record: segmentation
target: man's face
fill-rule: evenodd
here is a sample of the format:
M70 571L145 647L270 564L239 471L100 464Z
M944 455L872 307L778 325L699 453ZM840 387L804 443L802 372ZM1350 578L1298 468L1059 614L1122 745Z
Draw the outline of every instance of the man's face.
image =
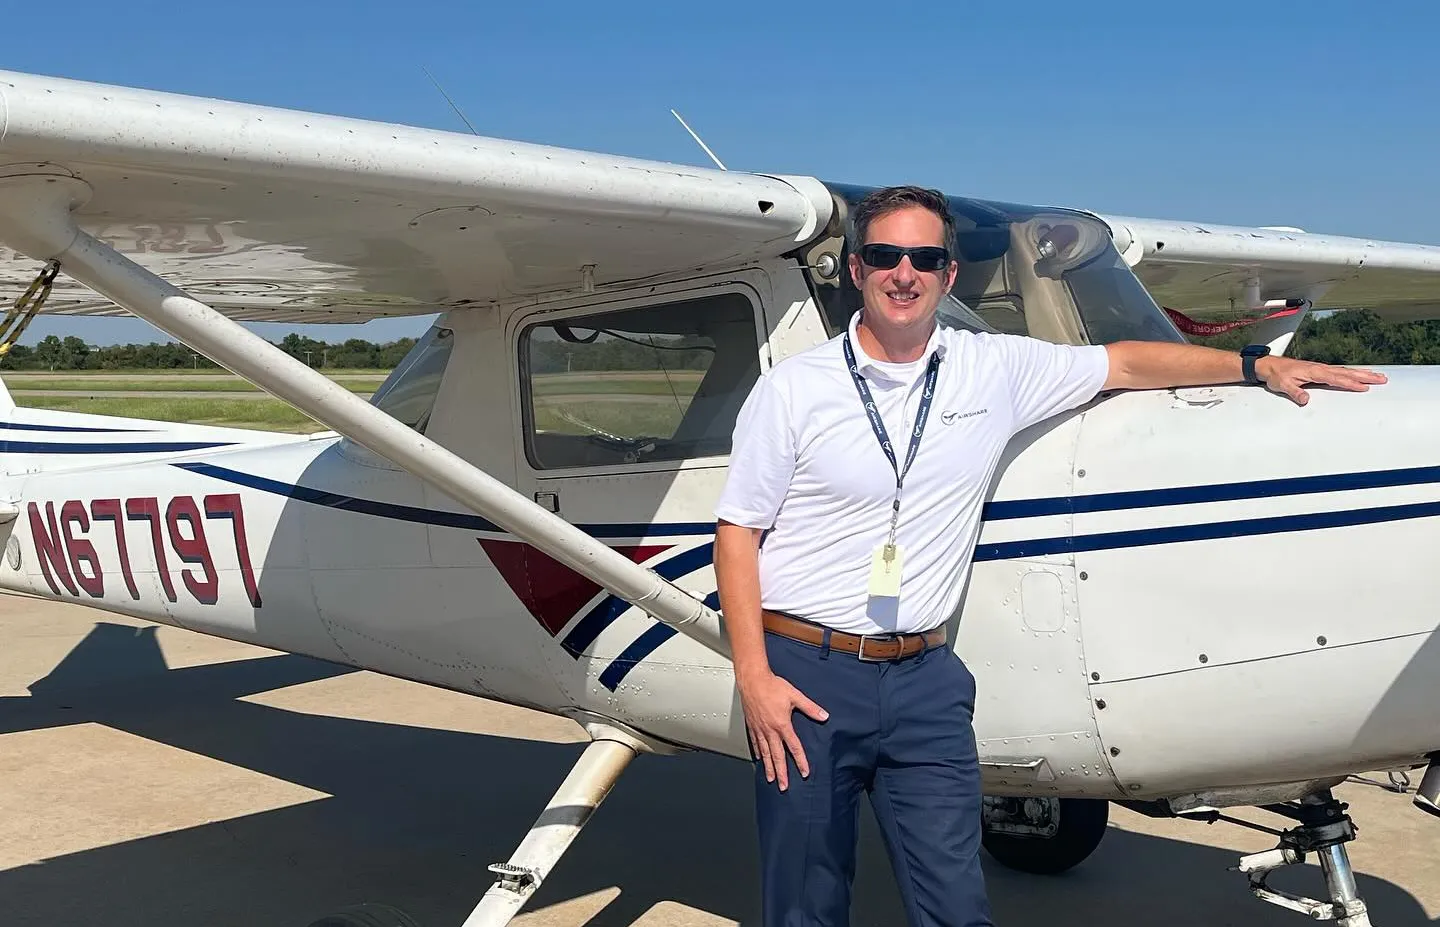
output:
M941 270L917 271L907 254L894 268L882 269L866 265L857 254L851 253L848 261L854 284L863 294L865 310L872 320L892 329L908 329L928 326L936 312L940 301L953 285L958 266L952 259ZM868 228L865 244L888 244L903 247L945 247L944 225L939 217L924 207L908 206L877 216Z

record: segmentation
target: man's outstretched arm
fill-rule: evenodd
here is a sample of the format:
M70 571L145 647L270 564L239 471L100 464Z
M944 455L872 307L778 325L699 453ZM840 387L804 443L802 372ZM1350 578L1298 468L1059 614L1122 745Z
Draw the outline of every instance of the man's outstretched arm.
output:
M1242 359L1238 353L1195 345L1161 342L1125 341L1107 345L1110 369L1104 389L1148 389L1244 382ZM1288 396L1299 405L1305 405L1310 397L1303 387L1309 384L1325 385L1349 391L1366 391L1369 385L1386 383L1385 375L1370 370L1310 362L1282 356L1268 356L1256 360L1255 371L1268 389Z

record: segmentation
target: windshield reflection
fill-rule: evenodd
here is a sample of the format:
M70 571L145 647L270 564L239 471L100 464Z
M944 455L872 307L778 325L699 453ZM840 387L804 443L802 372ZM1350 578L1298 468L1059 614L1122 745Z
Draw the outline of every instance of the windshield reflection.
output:
M1109 228L1099 219L1077 211L990 202L961 197L946 197L956 221L955 247L959 270L950 298L940 304L939 324L965 329L1027 335L1055 342L1102 344L1125 340L1185 342L1184 338L1115 251ZM833 333L841 331L861 302L846 269L833 280L811 279ZM852 210L871 188L833 184L828 186ZM844 269L848 246L839 255Z

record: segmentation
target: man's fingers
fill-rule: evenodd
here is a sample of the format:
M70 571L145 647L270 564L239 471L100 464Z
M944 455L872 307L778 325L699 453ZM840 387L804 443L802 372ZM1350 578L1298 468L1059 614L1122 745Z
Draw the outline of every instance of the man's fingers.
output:
M764 737L758 734L754 736L756 752L760 758L765 772L767 782L774 782L774 772L769 745Z
M825 721L828 717L828 712L804 694L795 690L795 706L810 719L819 722Z
M782 736L791 753L795 759L798 770L802 778L808 778L809 774L808 762L801 744L793 729L788 726L782 732Z
M775 779L770 781L778 781L780 790L785 791L788 787L788 765L783 744L778 734L773 731L767 732L767 739L772 760Z
M1381 382L1372 376L1366 376L1364 372L1341 368L1320 368L1310 372L1307 381L1358 391L1365 391L1370 383Z

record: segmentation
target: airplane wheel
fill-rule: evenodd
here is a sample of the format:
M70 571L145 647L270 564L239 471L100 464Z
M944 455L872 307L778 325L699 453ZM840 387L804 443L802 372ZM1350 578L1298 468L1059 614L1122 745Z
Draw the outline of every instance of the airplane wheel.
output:
M1061 873L1077 865L1088 857L1098 846L1107 829L1109 802L1104 800L1059 799L1058 830L1053 836L1044 837L992 831L988 826L983 833L982 846L1000 863L1009 868L1028 873L1050 875Z
M311 923L308 927L420 927L419 922L397 909L386 905L368 903L345 908Z

